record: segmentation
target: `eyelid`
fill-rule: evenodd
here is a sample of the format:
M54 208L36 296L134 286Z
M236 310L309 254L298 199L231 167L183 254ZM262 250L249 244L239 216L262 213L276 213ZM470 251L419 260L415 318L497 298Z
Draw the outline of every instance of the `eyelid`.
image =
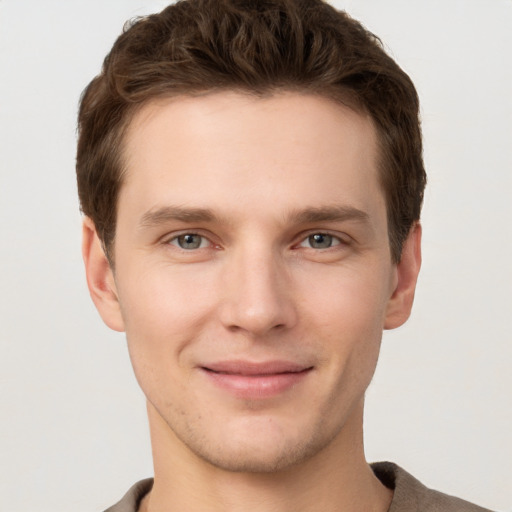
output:
M294 247L301 247L304 242L310 237L317 234L327 235L340 242L331 247L322 250L326 250L327 250L340 245L349 245L353 239L350 236L344 233L336 232L326 229L327 230L317 229L313 229L306 232L301 233L298 238L298 242L294 244ZM313 249L316 250L320 250L322 249Z
M213 237L210 233L206 234L203 230L197 229L184 229L179 231L166 234L165 236L161 238L161 243L165 245L171 245L182 251L189 252L193 251L181 248L177 245L170 243L176 240L180 237L186 235L192 235L199 236L204 239L206 239L209 243L209 247L201 247L194 250L205 249L211 247L219 247L219 244L212 240Z
M174 237L169 240L168 244L172 245L184 250L191 251L202 249L206 248L211 242L205 237L201 235L190 233L186 233L188 234L181 235ZM199 246L195 247L186 248L181 246L181 239L188 236L195 237L199 237Z
M300 243L300 247L304 247L309 248L316 250L325 250L333 248L338 246L342 244L342 241L338 237L325 233L316 233L307 237ZM327 247L311 247L311 243L310 239L316 235L320 235L323 237L329 237L332 244Z
M180 246L170 243L173 241L184 235L196 235L206 239L209 243L209 247L218 248L222 248L220 242L214 240L215 236L210 232L206 233L200 229L185 229L167 234L160 239L160 243L164 245L171 245L183 251L188 251L179 247ZM296 238L297 241L293 243L293 248L299 247L311 236L317 234L328 235L338 241L338 243L331 247L324 249L324 251L340 245L348 245L352 242L352 238L347 233L334 232L327 229L312 229L301 233ZM322 249L312 249L318 251ZM201 249L206 249L208 247L204 247Z

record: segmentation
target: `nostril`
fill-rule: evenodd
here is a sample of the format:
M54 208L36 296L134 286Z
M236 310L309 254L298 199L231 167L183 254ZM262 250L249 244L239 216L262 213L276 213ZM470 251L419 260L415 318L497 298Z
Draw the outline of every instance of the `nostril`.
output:
M253 327L252 329L244 328L246 327L239 325L233 324L227 326L228 331L234 333L242 331L254 331L259 330ZM278 331L285 330L286 328L286 324L282 323L280 323L267 329L262 329L262 330L270 332L271 331Z

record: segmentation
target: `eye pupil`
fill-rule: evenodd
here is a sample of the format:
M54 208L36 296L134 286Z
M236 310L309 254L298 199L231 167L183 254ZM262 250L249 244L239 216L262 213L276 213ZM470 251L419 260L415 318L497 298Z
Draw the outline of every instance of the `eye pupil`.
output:
M311 235L309 238L309 242L312 248L327 248L331 247L332 243L332 236L326 234L316 233L318 234Z
M201 236L194 234L186 234L178 237L178 242L179 246L183 249L195 249L200 247L201 243Z

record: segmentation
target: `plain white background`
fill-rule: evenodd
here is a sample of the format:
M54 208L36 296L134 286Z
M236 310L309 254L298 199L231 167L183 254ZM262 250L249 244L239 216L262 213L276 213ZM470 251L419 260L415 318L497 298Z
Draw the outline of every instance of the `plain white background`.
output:
M366 436L368 460L395 460L428 485L499 510L512 510L512 440L512 330L512 0L338 0L335 5L345 9L383 39L387 48L414 80L421 97L429 185L424 210L424 262L413 315L406 327L385 334L380 365L367 397ZM119 498L134 481L152 474L144 400L132 375L123 336L104 328L87 295L80 254L80 220L74 179L75 121L79 93L94 75L126 19L163 8L165 1L123 0L31 0L0 0L0 411L0 509L13 512L102 510Z

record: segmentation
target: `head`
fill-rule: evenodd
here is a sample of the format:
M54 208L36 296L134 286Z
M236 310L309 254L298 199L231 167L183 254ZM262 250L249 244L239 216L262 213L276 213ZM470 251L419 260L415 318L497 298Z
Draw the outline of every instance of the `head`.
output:
M218 467L232 471L272 472L309 459L333 446L350 455L361 440L362 401L376 364L383 329L400 326L409 315L420 260L418 219L424 185L417 97L410 80L383 51L377 39L346 15L317 0L222 1L193 0L180 2L131 25L114 45L101 73L86 89L80 109L80 135L77 164L80 197L84 214L84 255L91 294L105 322L115 330L125 330L134 371L147 398L153 439L159 439L154 455L165 463L165 445L187 457L192 453Z
M118 197L125 170L123 154L125 132L134 116L144 105L158 98L197 96L220 91L236 91L264 98L285 91L313 94L331 99L370 116L378 137L378 156L379 178L386 200L390 249L394 261L399 262L403 243L414 223L419 219L426 177L423 166L418 97L411 80L385 52L379 40L344 12L338 11L321 0L278 0L251 2L232 0L189 0L171 5L161 12L129 23L105 60L102 71L84 91L79 112L79 138L77 156L77 173L79 196L83 213L93 221L112 265L116 230Z

